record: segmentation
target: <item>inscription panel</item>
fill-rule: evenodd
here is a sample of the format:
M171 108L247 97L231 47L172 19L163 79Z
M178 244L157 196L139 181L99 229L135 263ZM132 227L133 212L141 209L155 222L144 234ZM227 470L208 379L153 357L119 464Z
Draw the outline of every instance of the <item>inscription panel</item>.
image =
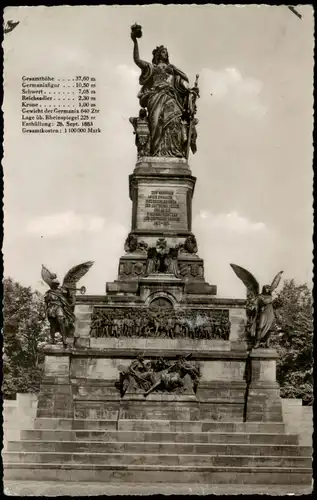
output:
M186 203L187 199L186 194L188 189L186 186L172 185L163 186L147 185L139 185L137 215L137 229L162 229L187 230L187 208Z

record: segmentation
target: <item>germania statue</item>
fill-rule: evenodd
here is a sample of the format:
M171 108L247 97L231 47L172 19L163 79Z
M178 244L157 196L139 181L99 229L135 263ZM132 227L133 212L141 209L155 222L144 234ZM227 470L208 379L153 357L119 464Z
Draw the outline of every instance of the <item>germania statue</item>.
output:
M140 104L143 109L142 119L133 118L129 119L134 126L139 156L144 155L146 141L149 156L188 158L189 150L196 153L196 139L197 135L195 126L198 122L194 115L196 111L196 99L199 95L197 74L194 88L189 88L189 78L179 69L169 62L168 50L163 46L159 46L154 49L152 63L147 62L140 59L137 39L142 37L141 26L136 24L131 27L131 37L134 43L133 58L135 63L141 70L139 82L142 87L138 95ZM147 121L149 136L146 139L146 128L145 120Z

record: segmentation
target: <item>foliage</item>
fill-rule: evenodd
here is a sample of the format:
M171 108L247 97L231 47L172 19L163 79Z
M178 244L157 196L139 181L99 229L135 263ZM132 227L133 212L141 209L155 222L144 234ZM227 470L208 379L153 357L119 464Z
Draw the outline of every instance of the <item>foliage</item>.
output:
M282 305L276 311L276 321L272 331L271 342L271 346L277 349L279 356L277 364L277 379L281 387L281 396L288 398L301 398L304 404L312 405L313 397L313 327L312 294L306 284L302 285L296 285L294 280L285 280L283 287L277 298Z
M4 362L2 391L5 398L10 399L14 398L17 392L34 392L38 390L42 374L41 364L44 360L43 354L38 350L39 343L46 341L48 331L42 295L36 291L32 291L31 287L24 287L10 278L4 278L3 283L4 306L3 313L4 326L3 327L3 354Z

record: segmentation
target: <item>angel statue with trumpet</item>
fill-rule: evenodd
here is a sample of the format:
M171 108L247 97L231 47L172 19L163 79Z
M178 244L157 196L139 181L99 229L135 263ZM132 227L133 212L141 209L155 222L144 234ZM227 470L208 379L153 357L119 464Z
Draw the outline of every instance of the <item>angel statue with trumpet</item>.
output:
M50 331L51 343L55 345L55 334L60 333L62 337L63 347L67 348L67 337L75 334L75 317L74 312L76 299L77 283L88 271L93 264L92 260L71 268L66 274L64 278L61 286L56 274L50 272L46 267L42 265L42 269L41 276L43 280L50 288L45 294L44 298L47 317L50 324ZM78 290L83 294L87 291L84 286ZM77 339L74 335L74 347Z
M234 272L247 288L247 315L248 317L247 330L254 344L252 348L258 348L263 342L268 349L269 346L270 332L274 322L275 316L275 310L282 305L280 298L273 299L272 293L278 286L282 277L283 271L280 271L274 278L271 285L263 285L261 294L259 293L260 287L258 282L250 272L243 268L234 264L230 264Z

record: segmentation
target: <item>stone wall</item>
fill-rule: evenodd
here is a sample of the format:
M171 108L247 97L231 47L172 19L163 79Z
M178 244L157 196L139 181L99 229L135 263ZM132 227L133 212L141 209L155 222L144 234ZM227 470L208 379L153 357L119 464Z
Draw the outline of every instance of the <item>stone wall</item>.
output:
M303 446L312 446L313 423L313 419L312 406L302 406L302 401L299 399L282 398L282 404L283 418L286 428L286 432L290 433L294 433L299 435L299 444Z
M201 369L201 380L196 394L199 401L203 419L216 418L227 418L242 421L243 417L245 386L244 374L246 355L245 351L230 351L230 341L209 341L186 339L126 339L123 343L122 339L106 338L94 340L101 343L93 347L63 350L58 346L46 346L44 350L45 354L45 375L42 382L37 411L37 417L73 418L103 418L108 419L117 418L121 407L119 390L116 384L119 380L120 366L128 366L138 354L144 354L144 360L163 357L174 361L178 355L192 353L193 361L199 362Z
M36 416L38 398L37 394L30 393L16 395L16 400L3 400L3 447L6 449L8 441L20 439L20 431L23 429L32 429L34 426L34 420Z

